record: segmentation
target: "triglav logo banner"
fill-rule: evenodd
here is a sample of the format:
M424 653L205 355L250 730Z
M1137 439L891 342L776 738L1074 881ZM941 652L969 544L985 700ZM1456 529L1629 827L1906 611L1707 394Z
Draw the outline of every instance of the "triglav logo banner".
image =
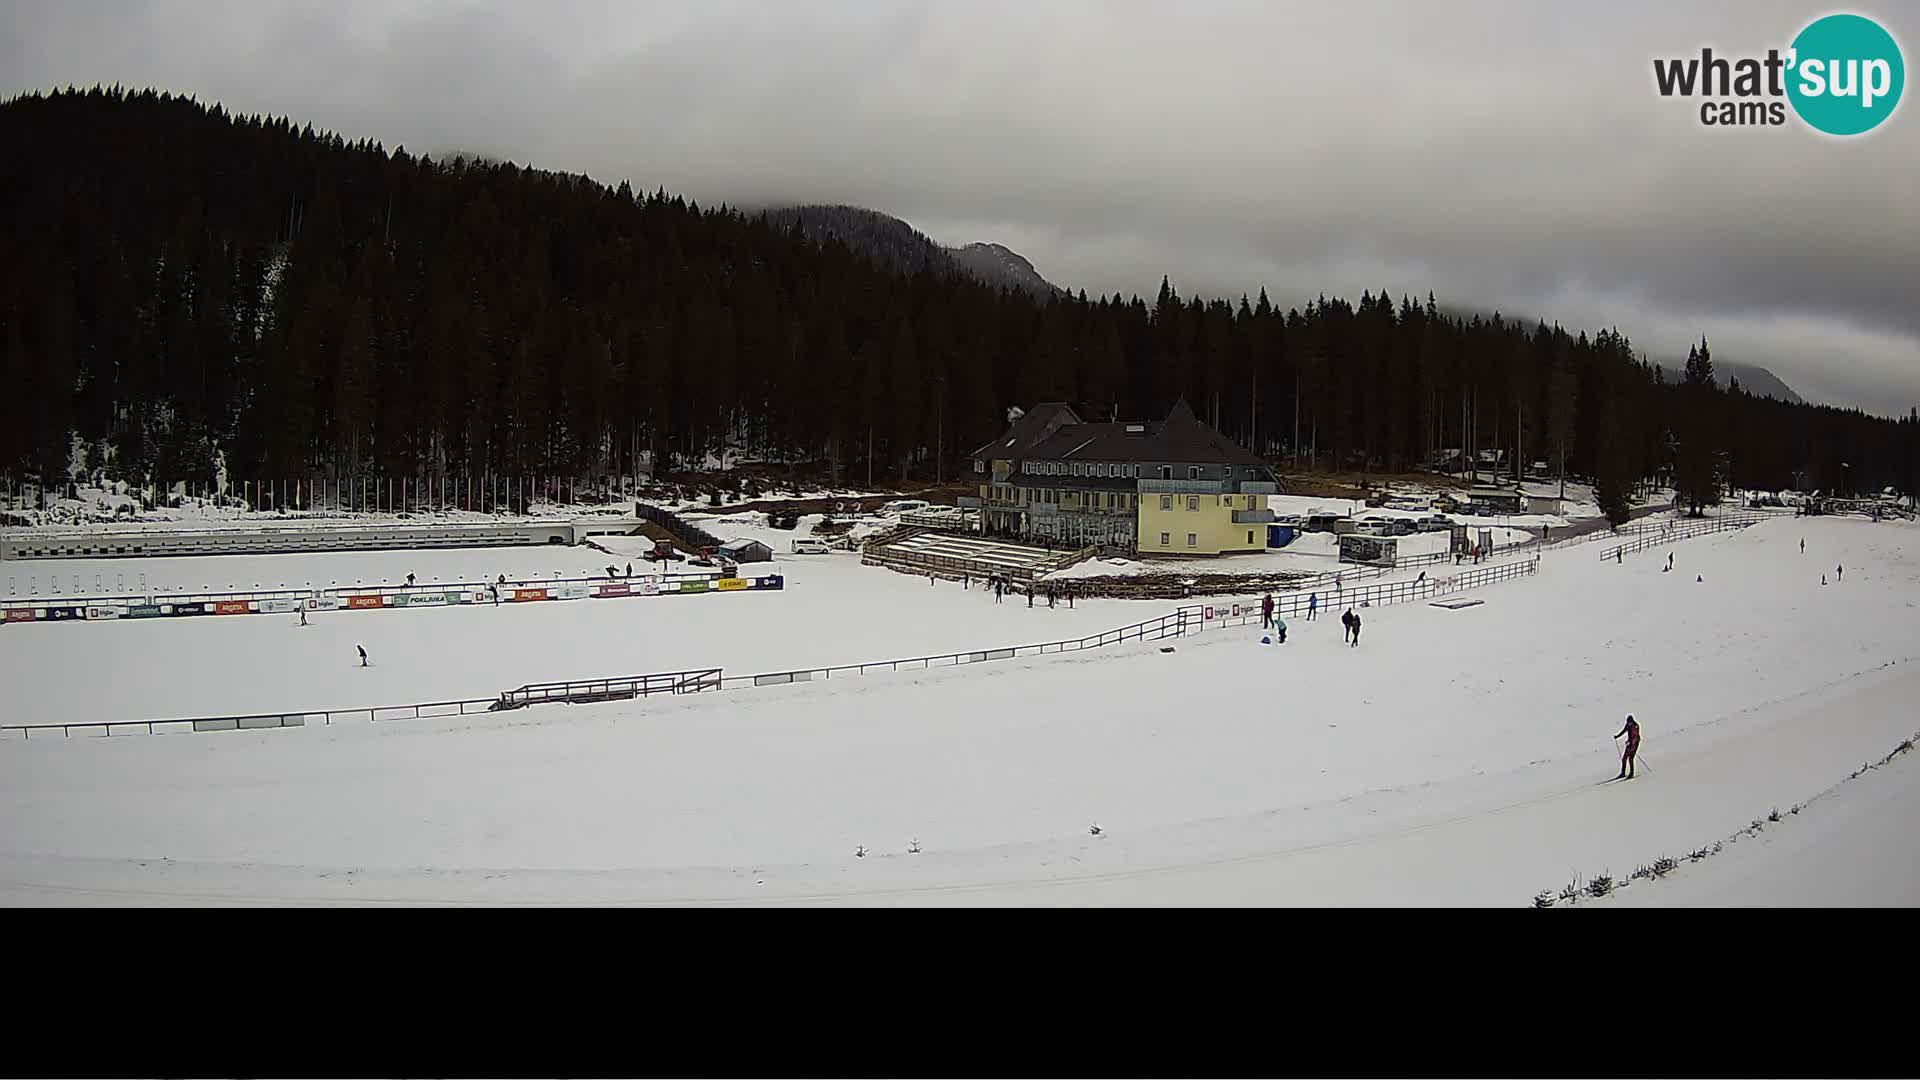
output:
M1701 98L1699 122L1708 127L1779 126L1786 124L1788 105L1804 124L1825 134L1843 137L1867 133L1882 124L1897 108L1904 85L1904 65L1900 48L1890 33L1874 20L1855 14L1832 14L1804 26L1785 51L1770 48L1764 58L1729 58L1704 47L1698 57L1653 60L1656 87L1662 97Z

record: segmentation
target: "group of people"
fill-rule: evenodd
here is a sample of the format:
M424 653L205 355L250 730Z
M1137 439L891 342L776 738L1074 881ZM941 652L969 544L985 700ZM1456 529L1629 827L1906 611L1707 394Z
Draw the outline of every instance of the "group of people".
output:
M1286 643L1287 625L1284 619L1277 614L1275 601L1272 594L1268 593L1263 598L1261 605L1262 629L1272 631L1274 643L1282 644ZM1342 616L1343 628L1343 641L1351 647L1357 647L1361 628L1361 618L1355 610L1349 607ZM1309 594L1306 617L1310 621L1316 619L1319 605L1317 592Z
M1028 608L1033 608L1036 596L1044 598L1047 607L1054 608L1062 598L1071 609L1076 595L1070 583L1028 583L1024 586L1014 583L1011 579L995 575L988 578L986 584L993 594L996 604L1003 603L1006 596L1012 594L1025 593ZM962 576L963 589L970 588L971 576ZM935 579L929 575L930 586Z

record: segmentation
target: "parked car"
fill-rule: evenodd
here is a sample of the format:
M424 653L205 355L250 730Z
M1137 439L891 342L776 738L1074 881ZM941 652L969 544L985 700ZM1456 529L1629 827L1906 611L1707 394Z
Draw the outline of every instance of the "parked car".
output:
M897 500L885 504L881 508L881 512L887 514L896 514L923 511L931 505L923 500Z
M797 538L792 541L792 554L827 554L830 550L827 544L819 539L811 538Z

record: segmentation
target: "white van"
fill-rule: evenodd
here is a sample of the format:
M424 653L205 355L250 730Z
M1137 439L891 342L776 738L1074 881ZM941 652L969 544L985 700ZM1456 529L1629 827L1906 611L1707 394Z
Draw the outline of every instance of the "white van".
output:
M826 543L818 539L812 538L797 538L792 541L792 554L827 554L829 549Z
M897 500L886 504L881 508L881 512L887 514L895 514L908 513L926 510L930 504L923 500Z

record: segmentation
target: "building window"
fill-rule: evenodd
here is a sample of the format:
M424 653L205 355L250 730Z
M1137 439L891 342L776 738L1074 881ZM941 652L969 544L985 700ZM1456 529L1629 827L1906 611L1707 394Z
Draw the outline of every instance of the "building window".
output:
M1170 533L1162 531L1159 535L1159 543L1161 547L1170 546L1171 542L1170 537Z
M1196 480L1200 478L1200 466L1189 466L1188 474L1188 479L1192 480Z
M1161 511L1171 511L1172 507L1172 496L1164 494L1161 498Z
M1198 496L1187 496L1187 511L1198 511Z
M1191 548L1197 547L1197 534L1193 533L1187 533L1187 546Z
M1250 547L1254 541L1254 536L1253 531L1249 530L1247 533L1247 543Z
M1171 466L1163 465L1159 467L1160 479L1167 480L1172 479L1172 470Z

